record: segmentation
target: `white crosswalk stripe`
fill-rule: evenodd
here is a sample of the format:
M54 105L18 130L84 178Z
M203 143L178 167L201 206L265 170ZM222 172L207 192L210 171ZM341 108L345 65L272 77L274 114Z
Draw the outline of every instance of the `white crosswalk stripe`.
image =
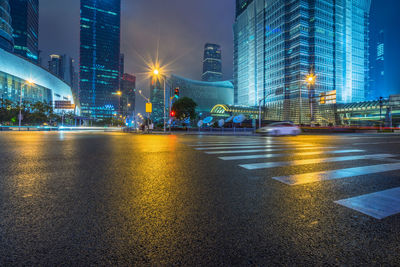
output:
M239 149L258 148L265 148L284 147L288 147L285 145L277 145L273 144L275 145L256 145L242 146L238 146L230 147L232 146L216 147L210 147L194 148L197 150L215 150L234 149ZM293 145L293 147L311 147L311 145L307 145Z
M242 150L233 150L219 151L215 151L209 152L211 151L204 152L207 154L231 154L250 153L266 152L283 151L302 150L306 150L325 149L333 149L336 147L317 147L319 148L313 147L304 147L296 148L291 147L287 148L283 148L273 149L275 148L267 149L262 149Z
M300 174L287 176L275 177L272 178L276 180L289 185L299 185L306 184L323 181L339 179L347 178L364 175L373 174L392 171L396 170L400 170L400 163L392 163L388 164L385 164L366 166L335 170L318 172Z
M228 161L231 160L247 160L252 159L273 158L289 156L286 154L261 154L259 155L239 156L233 156L219 157L219 159ZM365 151L363 150L337 150L331 151L327 150L329 151L324 151L306 152L296 153L292 155L295 156L310 156L328 154L337 154L356 153L360 153Z
M283 176L271 177L273 179L287 185L293 186L310 184L332 180L345 179L362 176L399 171L400 169L400 160L394 159L399 156L392 154L370 153L361 149L338 149L332 146L320 146L308 143L292 142L282 142L278 140L267 140L263 141L257 140L248 141L240 140L231 140L233 141L215 142L200 142L190 145L193 149L209 155L217 155L220 160L229 161L234 161L239 166L249 171L299 166L306 166L314 164L333 163L333 162L342 163L353 161L355 165L360 164L360 166L350 168L334 169L330 169L332 165L327 165L326 170L316 172L304 173ZM352 209L377 219L382 219L400 213L400 187L382 191L335 201L338 204L344 207ZM381 164L373 165L362 166L371 161L381 161ZM267 162L259 162L263 159L267 159ZM302 158L307 156L312 158Z
M334 202L351 209L356 210L367 215L377 219L383 219L390 216L400 213L400 187L382 191L350 198L336 201Z
M357 160L375 159L379 159L391 157L395 156L391 154L375 154L371 155L350 156L338 157L320 158L314 159L298 160L292 161L270 162L264 163L248 164L238 165L246 169L253 170L258 169L273 168L275 167L292 166L323 163L334 162L339 162Z

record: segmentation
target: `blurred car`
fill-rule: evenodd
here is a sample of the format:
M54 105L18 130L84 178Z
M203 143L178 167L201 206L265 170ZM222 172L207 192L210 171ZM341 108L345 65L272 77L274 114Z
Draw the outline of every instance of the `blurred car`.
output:
M279 136L290 135L295 136L300 134L301 133L301 129L297 126L294 124L290 122L277 122L268 125L257 130L256 129L256 133L261 134L273 136Z

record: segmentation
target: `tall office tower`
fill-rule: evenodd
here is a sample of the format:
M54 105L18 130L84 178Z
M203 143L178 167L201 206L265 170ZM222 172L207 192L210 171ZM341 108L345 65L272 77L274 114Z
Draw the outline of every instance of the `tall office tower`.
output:
M14 53L15 53L37 64L38 64L39 60L38 38L39 32L39 0L13 0L9 1L11 10L12 25L13 29L14 47Z
M371 0L312 0L257 0L249 1L237 0L237 15L234 26L234 70L235 104L256 106L260 103L268 108L268 119L289 120L299 123L311 123L311 103L317 100L320 94L329 92L335 95L337 102L346 103L364 100L366 89L368 85L368 37L368 24ZM305 81L308 74L316 75L315 84L310 84Z
M157 124L163 123L164 113L164 90L163 83L164 83L163 79L153 78L150 81L150 100L152 104L152 111L151 118L154 123ZM166 96L167 100L168 96Z
M0 48L4 49L7 51L11 52L13 49L13 41L12 34L13 30L11 24L10 7L8 1L9 0L0 0Z
M204 48L203 69L202 80L212 82L217 81L221 81L222 79L222 60L221 49L220 45L207 43Z
M116 93L119 89L120 75L120 18L121 4L120 0L81 0L80 37L80 87L79 91L80 95L81 109L83 115L98 118L110 117L118 111L119 97Z
M372 46L371 75L371 84L369 93L367 96L369 100L373 99L380 96L380 92L384 91L385 81L385 35L384 30L380 30L378 36L377 42Z
M72 86L73 85L74 73L73 59L70 57L65 56L67 55L62 55L52 54L48 63L48 70L52 73L66 82L70 85Z
M129 116L127 117L133 118L135 110L135 99L136 77L133 75L124 73L121 82L121 90L122 94L121 103L121 109L124 116Z

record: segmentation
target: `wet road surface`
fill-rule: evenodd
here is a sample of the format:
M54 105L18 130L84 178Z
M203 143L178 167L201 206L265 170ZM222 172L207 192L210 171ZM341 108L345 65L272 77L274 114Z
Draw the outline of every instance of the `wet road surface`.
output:
M137 135L120 133L0 133L0 265L262 265L366 265L377 264L400 265L400 137L393 135L311 135L292 137L266 138L262 137L174 136Z

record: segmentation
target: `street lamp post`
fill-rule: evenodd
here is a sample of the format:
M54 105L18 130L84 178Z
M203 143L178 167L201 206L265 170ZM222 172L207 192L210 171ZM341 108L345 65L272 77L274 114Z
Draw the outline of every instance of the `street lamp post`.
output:
M316 78L316 76L312 73L311 73L307 75L306 78L305 82L302 83L299 89L300 94L299 101L300 99L300 104L299 123L301 126L302 122L302 86L305 84L303 83L307 83L309 92L310 104L310 122L314 121L313 120L313 97L311 94L311 86L315 84Z

